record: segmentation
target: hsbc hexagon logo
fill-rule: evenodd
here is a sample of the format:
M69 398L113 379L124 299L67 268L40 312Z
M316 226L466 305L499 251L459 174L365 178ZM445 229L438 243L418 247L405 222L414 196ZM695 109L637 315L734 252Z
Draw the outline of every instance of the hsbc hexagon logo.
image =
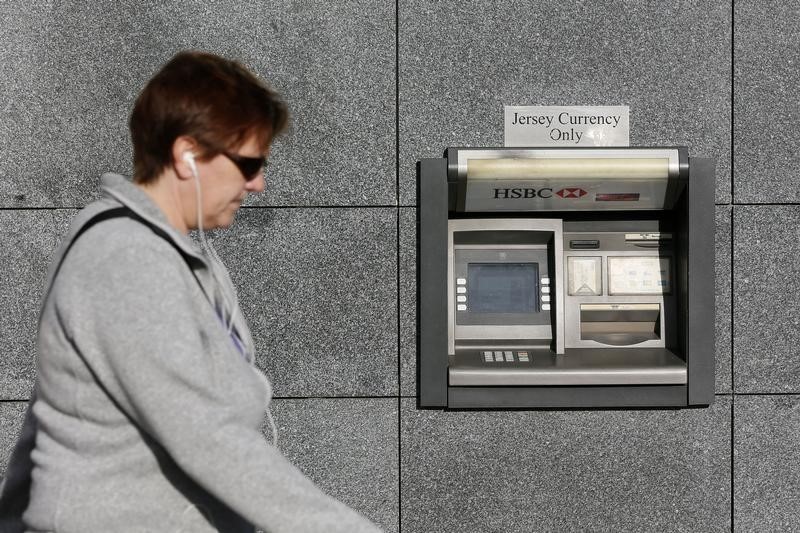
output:
M560 197L566 199L579 198L585 196L588 192L580 188L574 187L569 188L564 188L556 192L555 194Z

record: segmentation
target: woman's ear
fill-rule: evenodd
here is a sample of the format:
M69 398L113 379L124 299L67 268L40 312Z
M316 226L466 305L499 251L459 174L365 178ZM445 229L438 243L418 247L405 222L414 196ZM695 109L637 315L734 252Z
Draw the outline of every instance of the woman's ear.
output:
M182 180L194 179L197 174L197 169L195 160L197 156L197 144L192 138L185 136L177 137L172 146L172 161L173 167L178 178Z

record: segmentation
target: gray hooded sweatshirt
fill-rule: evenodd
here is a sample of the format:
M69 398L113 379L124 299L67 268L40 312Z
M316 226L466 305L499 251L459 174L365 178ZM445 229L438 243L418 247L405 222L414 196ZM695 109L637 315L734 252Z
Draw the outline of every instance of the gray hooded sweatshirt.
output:
M253 364L254 352L251 335L243 318L234 319L231 335L224 325L236 294L225 269L199 252L190 239L173 228L149 197L122 176L109 174L102 177L103 198L85 208L76 218L52 266L41 313L37 343L37 386L0 494L0 530L70 533L117 532L253 532L253 525L267 532L374 532L380 530L361 515L321 491L264 438L260 429L272 394L269 382ZM127 216L107 216L123 207L127 208Z

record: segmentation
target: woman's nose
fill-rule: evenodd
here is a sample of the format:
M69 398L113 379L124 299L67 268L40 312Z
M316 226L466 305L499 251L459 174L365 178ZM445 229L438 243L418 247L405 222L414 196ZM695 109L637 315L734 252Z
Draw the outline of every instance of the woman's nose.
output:
M262 170L258 175L258 176L253 179L246 182L246 189L248 192L259 193L263 192L265 189L265 176Z

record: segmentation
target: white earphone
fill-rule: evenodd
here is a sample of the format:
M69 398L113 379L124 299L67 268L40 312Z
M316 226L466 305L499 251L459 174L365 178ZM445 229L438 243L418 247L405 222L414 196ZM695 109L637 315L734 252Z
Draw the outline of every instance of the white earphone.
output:
M189 166L193 174L196 179L198 178L198 174L194 154L188 151L183 153L183 159Z

